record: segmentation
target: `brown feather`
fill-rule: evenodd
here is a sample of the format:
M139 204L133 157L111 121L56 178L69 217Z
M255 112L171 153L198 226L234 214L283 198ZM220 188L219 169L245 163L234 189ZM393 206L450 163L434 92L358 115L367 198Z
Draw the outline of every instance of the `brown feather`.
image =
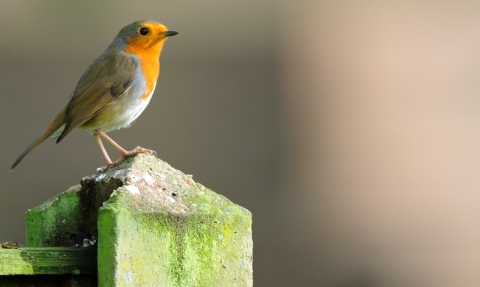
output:
M64 107L57 115L42 133L28 146L16 160L11 167L11 171L12 170L23 160L23 158L31 152L39 145L48 138L56 131L65 123L65 115L66 107Z
M57 144L76 128L89 121L105 108L112 100L119 96L130 87L135 74L136 64L132 57L125 53L118 53L113 53L103 54L89 67L80 80L67 106L66 115L65 128L62 133L57 139ZM89 85L88 83L94 83Z
M128 126L141 113L148 103L150 97L153 93L160 70L159 61L160 53L166 38L179 33L170 31L163 25L154 21L136 21L122 28L111 44L107 48L87 69L80 79L66 106L62 110L53 120L39 137L31 143L12 165L12 171L23 158L49 137L58 136L57 143L78 127L94 133L98 132L109 131ZM144 34L140 32L139 27L147 28L150 33ZM141 81L130 91L126 92L136 80ZM137 70L142 77L135 78ZM141 90L142 84L145 84L145 91ZM122 155L126 156L125 152L122 148ZM106 156L107 162L111 163L110 159ZM138 98L145 101L134 101ZM133 105L133 110L129 108Z

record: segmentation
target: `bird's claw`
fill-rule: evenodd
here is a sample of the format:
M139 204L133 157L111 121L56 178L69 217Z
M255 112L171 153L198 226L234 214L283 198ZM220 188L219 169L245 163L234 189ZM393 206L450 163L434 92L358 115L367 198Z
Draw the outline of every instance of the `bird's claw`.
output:
M127 152L127 153L123 155L123 157L127 157L135 155L141 153L147 153L152 154L156 157L157 157L157 153L153 150L143 148L139 146L136 147L136 148L132 150Z
M123 153L121 158L114 162L108 165L115 165L120 163L125 159L132 156L142 153L153 154L156 158L157 156L157 155L156 151L150 149L146 149L139 146L136 147L136 148L130 151L126 151Z

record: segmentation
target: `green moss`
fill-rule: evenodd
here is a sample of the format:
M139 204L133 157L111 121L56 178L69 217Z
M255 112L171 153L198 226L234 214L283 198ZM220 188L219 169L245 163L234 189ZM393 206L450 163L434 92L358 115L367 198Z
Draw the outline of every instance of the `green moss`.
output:
M245 245L235 243L241 241L251 242L249 216L244 209L238 207L227 201L221 200L217 202L228 203L227 206L215 205L204 206L203 212L182 214L171 214L164 211L146 212L138 209L139 204L137 199L127 192L118 191L100 211L99 226L99 270L102 270L101 264L102 260L110 260L104 263L108 274L116 274L111 277L100 277L100 284L109 285L110 280L119 280L127 285L131 284L138 285L155 283L162 286L234 286L225 283L235 281L239 282L251 280L251 271L241 269L241 260L246 258L248 262L244 262L244 266L251 265L250 257L245 257ZM116 247L116 249L108 248L105 244ZM108 253L102 250L114 251Z
M27 212L27 246L72 246L98 233L98 268L99 286L252 286L252 258L251 215L249 211L233 203L226 198L193 181L192 177L186 175L153 156L141 154L130 158L117 165L111 165L101 173L82 179L81 184Z
M73 246L82 224L82 215L80 206L80 200L77 192L81 186L75 186L47 201L33 209L27 211L25 215L27 228L27 238L26 242L28 247L55 246Z
M96 248L70 248L54 247L32 248L9 249L4 249L0 248L0 275L28 275L51 274L72 274L76 275L85 274L96 274Z

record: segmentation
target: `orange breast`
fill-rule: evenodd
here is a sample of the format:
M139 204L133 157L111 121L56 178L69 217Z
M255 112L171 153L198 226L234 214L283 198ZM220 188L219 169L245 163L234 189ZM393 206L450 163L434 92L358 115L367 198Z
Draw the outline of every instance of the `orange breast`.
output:
M144 43L140 43L135 41L133 41L126 47L125 51L129 53L137 56L140 61L141 69L146 82L146 89L144 95L141 97L146 100L151 94L155 86L155 84L158 79L160 71L160 55L163 45L164 41L159 42L154 45L144 45Z

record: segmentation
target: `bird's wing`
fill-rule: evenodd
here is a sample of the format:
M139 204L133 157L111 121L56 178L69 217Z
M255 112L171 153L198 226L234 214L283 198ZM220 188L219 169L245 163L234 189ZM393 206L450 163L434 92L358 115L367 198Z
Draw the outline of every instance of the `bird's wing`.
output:
M96 60L91 65L80 79L67 105L66 114L65 127L62 133L57 139L57 143L59 142L72 131L79 126L89 121L101 111L114 99L119 96L129 88L134 80L135 70L137 65L134 59L128 55L121 53L103 54Z

